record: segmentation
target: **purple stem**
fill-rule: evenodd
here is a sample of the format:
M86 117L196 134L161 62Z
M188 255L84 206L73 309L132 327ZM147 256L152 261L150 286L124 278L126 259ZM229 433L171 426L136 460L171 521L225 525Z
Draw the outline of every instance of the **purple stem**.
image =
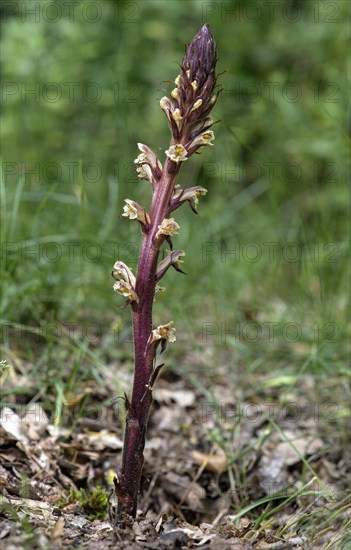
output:
M137 499L140 486L144 456L145 434L152 401L152 390L148 387L154 367L155 346L147 344L152 331L152 311L155 292L157 264L160 248L164 237L155 237L158 227L169 214L172 194L180 166L167 159L162 176L155 189L150 214L151 224L148 232L143 234L143 239L136 279L136 292L139 298L139 303L133 302L132 309L135 361L134 378L131 402L127 402L127 413L122 462L122 467L115 482L115 486L118 502L117 521L122 521L126 514L135 517L137 509Z

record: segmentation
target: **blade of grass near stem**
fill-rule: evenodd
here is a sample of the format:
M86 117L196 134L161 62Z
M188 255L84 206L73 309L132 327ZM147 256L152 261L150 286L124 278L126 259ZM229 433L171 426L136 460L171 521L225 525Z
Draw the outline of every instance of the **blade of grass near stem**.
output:
M293 443L284 433L281 429L275 422L274 420L270 418L270 422L272 425L278 432L281 435L285 442L289 444L299 457L300 459L306 467L316 479L318 483L322 485L322 482L318 475L308 462L306 459L299 451Z
M16 226L17 220L18 211L21 197L25 181L24 176L21 176L18 181L14 197L13 205L10 217L10 221L8 238L11 242L13 240Z
M3 172L2 161L0 161L0 208L2 224L2 231L0 232L0 236L1 242L5 242L7 237L6 232L7 211L6 206L6 191L5 182L2 176Z

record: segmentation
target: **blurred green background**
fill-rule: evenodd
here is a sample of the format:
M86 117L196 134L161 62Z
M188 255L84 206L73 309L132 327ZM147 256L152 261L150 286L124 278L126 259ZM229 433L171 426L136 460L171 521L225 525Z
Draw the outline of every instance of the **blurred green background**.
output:
M11 340L14 333L48 327L43 336L58 331L61 343L68 323L84 329L79 345L108 365L111 358L131 358L129 310L120 308L124 299L113 293L110 273L115 260L121 259L135 269L140 236L139 227L121 218L123 200L129 197L148 207L151 195L148 184L137 180L133 166L138 142L146 143L163 157L171 136L158 100L172 89L185 46L204 22L208 22L217 41L222 92L214 110L216 142L214 148L208 148L183 166L180 184L205 186L210 192L201 200L197 217L185 206L175 214L181 229L173 244L187 252L184 265L187 277L171 272L163 281L167 291L155 303L155 323L174 320L178 338L173 354L196 348L202 357L208 347L217 349L220 359L247 368L296 370L295 352L307 355L311 365L327 375L344 364L347 325L348 175L349 171L348 48L350 7L347 1L246 2L242 1L122 1L38 2L13 0L2 4L1 62L2 66L2 309L4 348L24 358L42 353L25 338Z

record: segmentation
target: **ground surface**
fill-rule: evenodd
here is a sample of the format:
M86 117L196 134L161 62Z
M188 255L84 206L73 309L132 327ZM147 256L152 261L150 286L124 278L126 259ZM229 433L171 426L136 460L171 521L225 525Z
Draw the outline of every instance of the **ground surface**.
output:
M2 548L168 548L285 548L348 548L346 531L350 512L347 504L347 488L350 459L342 445L340 407L322 400L312 379L305 378L304 383L291 390L287 402L279 402L277 389L265 389L265 379L254 391L248 383L245 391L234 387L223 368L217 369L207 394L182 379L175 371L165 370L154 388L154 406L146 445L144 477L137 520L123 530L113 527L114 499L110 498L110 519L104 511L100 519L92 519L97 510L89 510L67 494L70 488L102 486L108 492L121 457L122 431L119 426L124 404L109 393L109 379L99 386L94 380L87 381L79 394L70 395L66 406L51 417L39 403L38 395L33 395L30 403L30 382L22 368L7 368L2 380L4 389L27 388L22 396L2 410L0 484L3 496L0 535ZM132 379L124 373L123 385L127 389ZM84 408L86 396L95 398Z

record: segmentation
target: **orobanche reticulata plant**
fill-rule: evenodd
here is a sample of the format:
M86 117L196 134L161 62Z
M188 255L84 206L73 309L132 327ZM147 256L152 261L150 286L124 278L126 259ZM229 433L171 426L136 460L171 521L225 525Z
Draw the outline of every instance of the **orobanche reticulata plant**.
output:
M199 186L184 188L176 182L182 165L203 146L213 145L214 133L210 129L215 122L209 116L216 101L216 46L209 26L205 24L187 47L180 68L180 73L175 80L175 86L168 97L161 97L160 106L167 117L172 136L170 145L165 152L166 158L164 165L147 145L138 143L140 153L134 161L138 178L150 182L152 190L152 203L149 211L130 198L126 199L123 216L141 224L142 242L136 275L123 261L115 261L112 275L116 280L113 290L125 297L132 313L134 344L134 379L131 399L125 397L127 411L122 463L114 482L118 503L116 520L122 524L126 515L136 517L138 495L144 458L145 435L152 401L152 388L161 366L156 366L156 353L159 346L162 353L167 343L176 341L176 330L171 320L155 328L153 324L152 313L155 294L161 290L159 283L171 266L180 273L185 251L174 250L172 240L180 228L174 217L174 212L186 201L195 213L199 197L206 194L207 190ZM165 241L170 250L166 258L159 262L160 249Z

